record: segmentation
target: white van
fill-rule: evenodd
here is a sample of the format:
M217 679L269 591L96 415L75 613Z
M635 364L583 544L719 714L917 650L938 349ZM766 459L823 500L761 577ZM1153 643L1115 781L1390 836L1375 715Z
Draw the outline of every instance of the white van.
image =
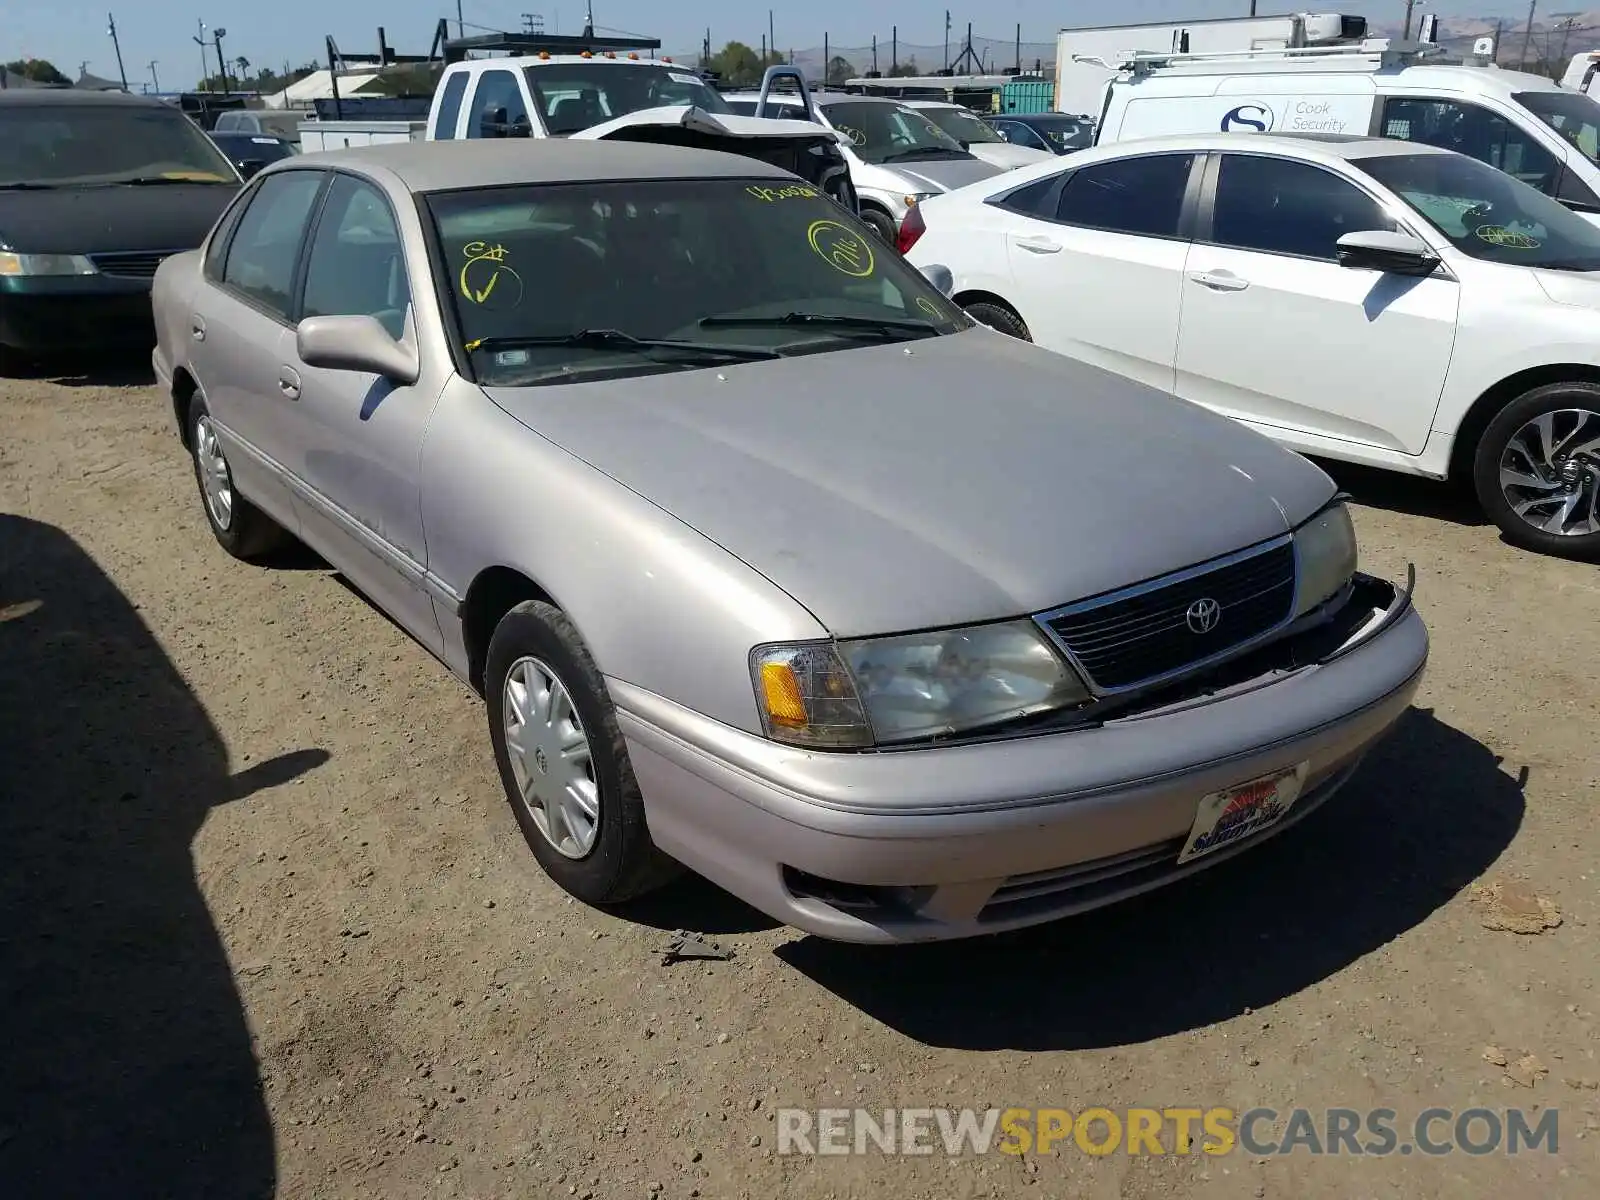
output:
M1131 54L1118 63L1119 74L1107 85L1097 144L1163 135L1224 131L1372 135L1420 142L1463 152L1517 177L1600 224L1600 103L1549 78L1483 65L1438 65L1427 61L1440 53L1434 45L1374 40L1348 46L1287 52L1274 50L1215 55Z

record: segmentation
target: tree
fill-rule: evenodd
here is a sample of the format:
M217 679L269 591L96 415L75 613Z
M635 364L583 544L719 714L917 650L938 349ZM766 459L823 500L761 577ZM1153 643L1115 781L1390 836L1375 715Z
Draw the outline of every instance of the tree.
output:
M769 51L764 62L758 51L741 42L731 41L720 51L702 63L702 69L714 72L725 82L732 85L751 85L759 82L767 66L784 64L785 60L781 53Z
M20 59L0 65L5 73L20 76L34 82L56 84L68 84L72 81L47 60L37 59Z
M830 85L837 85L845 83L849 79L857 77L858 72L855 66L841 56L836 55L828 61L826 71L826 83Z
M888 77L895 78L917 77L920 73L914 56L909 56L906 61L896 64L888 73Z

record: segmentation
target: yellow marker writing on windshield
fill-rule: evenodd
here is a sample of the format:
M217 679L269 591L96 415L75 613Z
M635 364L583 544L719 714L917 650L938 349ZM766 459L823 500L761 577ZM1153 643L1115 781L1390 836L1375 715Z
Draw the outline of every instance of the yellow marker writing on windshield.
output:
M468 243L462 250L466 258L458 277L458 288L461 295L472 303L484 305L494 293L502 275L509 275L516 286L516 297L510 301L511 308L520 303L522 296L522 283L518 274L506 263L507 253L504 245L481 242Z

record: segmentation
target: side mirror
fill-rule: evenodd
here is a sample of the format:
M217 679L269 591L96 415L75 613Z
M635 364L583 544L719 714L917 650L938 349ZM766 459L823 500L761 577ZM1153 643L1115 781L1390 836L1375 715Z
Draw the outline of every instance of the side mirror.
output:
M398 384L413 384L419 376L420 366L415 350L396 341L375 318L365 315L307 317L298 324L296 339L298 356L307 366L375 374Z
M1336 243L1337 260L1340 266L1353 269L1363 269L1410 276L1426 276L1433 273L1441 263L1438 255L1422 241L1408 234L1388 231L1371 230L1354 232L1341 236Z
M940 264L929 264L918 269L924 278L948 299L952 296L954 285L953 273L947 266Z
M243 179L247 181L255 176L267 165L265 160L243 160L236 165Z

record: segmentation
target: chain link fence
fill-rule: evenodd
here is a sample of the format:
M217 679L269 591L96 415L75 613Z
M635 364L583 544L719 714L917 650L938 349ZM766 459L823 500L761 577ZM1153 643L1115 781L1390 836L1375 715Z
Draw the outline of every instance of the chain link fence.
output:
M999 74L1007 70L1039 71L1053 78L1057 42L973 36L969 47L964 32L947 43L930 44L899 40L893 35L879 37L875 44L835 44L831 38L819 45L766 47L769 53L803 70L809 79L839 82L875 71L884 75L931 75L947 67L959 74ZM1536 27L1528 38L1523 25L1507 22L1500 32L1498 61L1501 66L1559 78L1571 56L1593 46L1600 37L1600 25ZM1455 35L1441 22L1440 43L1448 57L1459 59L1469 56L1474 42L1491 30ZM678 62L716 67L723 45L713 41L710 62L706 61L704 46L663 50ZM752 39L738 38L759 54L764 42L759 30ZM1398 36L1399 28L1374 30L1375 36Z

